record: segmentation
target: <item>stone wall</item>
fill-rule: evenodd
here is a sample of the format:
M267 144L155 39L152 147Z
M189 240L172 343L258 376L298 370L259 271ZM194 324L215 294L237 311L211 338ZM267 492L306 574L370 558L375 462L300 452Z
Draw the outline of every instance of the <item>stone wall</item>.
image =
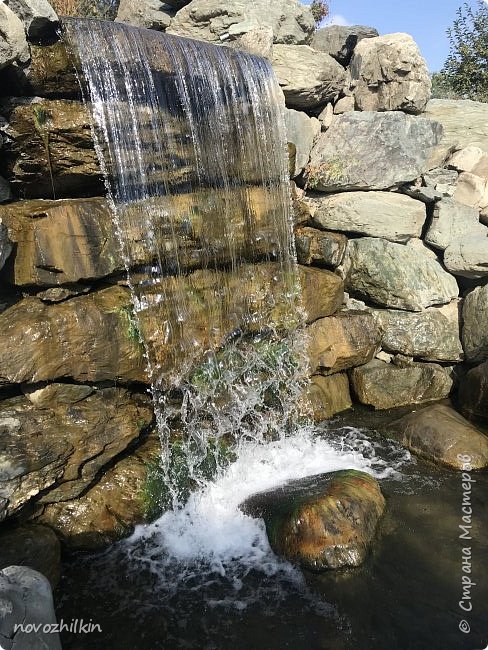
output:
M244 11L242 3L196 0L163 4L161 10L128 0L120 5L119 20L218 43L269 56L283 90L289 146L291 186L296 218L296 245L307 315L312 383L309 391L317 421L349 408L354 400L378 409L428 402L451 396L468 418L488 418L488 106L471 102L430 101L430 80L425 63L412 39L403 33L379 37L374 29L363 27L331 27L315 31L310 11L295 0L268 0ZM41 1L22 0L23 14L16 15L7 4L0 4L0 22L8 26L0 40L0 221L0 393L0 520L8 517L32 527L50 526L71 548L96 548L116 539L152 514L151 493L159 449L147 387L143 349L134 326L128 290L90 132L89 121L67 53L53 35L57 19Z

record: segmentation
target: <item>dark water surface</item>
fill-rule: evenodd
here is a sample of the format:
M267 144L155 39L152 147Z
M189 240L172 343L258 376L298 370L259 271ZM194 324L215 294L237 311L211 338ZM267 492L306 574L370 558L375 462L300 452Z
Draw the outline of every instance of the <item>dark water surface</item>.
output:
M488 520L486 500L488 481L487 474L473 473L471 540L460 540L463 490L461 475L414 459L401 467L402 478L382 479L381 486L387 500L387 513L382 522L373 553L359 569L305 575L305 581L294 570L275 572L248 568L237 586L235 576L200 573L197 565L182 578L168 571L159 574L148 564L139 564L117 546L102 554L76 554L67 560L58 593L58 620L84 619L100 625L103 633L61 635L65 650L169 648L242 649L295 648L299 650L320 649L416 649L481 650L488 646ZM373 441L378 439L378 431L391 416L360 411L336 419L326 435L331 436L345 425L357 424ZM463 574L477 584L469 590L472 611L464 613L458 604L463 595ZM462 572L463 547L471 549L470 564L471 574ZM393 450L386 444L382 452L386 460ZM470 626L468 634L459 630L463 620Z

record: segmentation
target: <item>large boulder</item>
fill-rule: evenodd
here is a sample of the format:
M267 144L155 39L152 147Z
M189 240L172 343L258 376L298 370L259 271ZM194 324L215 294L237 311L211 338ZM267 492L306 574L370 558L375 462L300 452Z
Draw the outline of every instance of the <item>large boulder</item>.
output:
M31 383L62 378L70 378L82 382L93 382L109 380L129 381L144 381L146 376L143 348L135 334L130 305L131 301L130 292L122 287L111 287L98 292L52 305L46 304L37 298L27 297L0 314L0 383Z
M319 135L313 148L306 176L306 181L309 188L327 192L351 190L379 190L397 187L415 179L429 168L429 159L442 134L442 127L432 120L416 117L399 112L388 112L382 113L365 111L348 113L335 117L328 131Z
M481 287L477 287L467 295L464 301L462 317L463 318L462 341L467 360L472 363L479 363L488 359L488 284Z
M56 35L56 30L59 26L59 20L57 14L47 0L5 0L9 7L22 20L28 37L30 41L36 42L51 38Z
M483 237L488 234L488 228L479 222L479 212L474 208L470 207L450 198L444 198L435 204L432 221L425 236L425 242L438 249L445 250L455 239L467 235Z
M444 263L447 269L454 275L472 279L478 279L488 277L488 228L481 226L485 231L476 235L470 234L466 236L458 238L451 242L445 251L444 258Z
M371 360L379 349L381 344L381 332L372 314L365 312L340 312L333 316L318 320L308 327L310 369L311 373L317 373L325 375L331 374L366 363Z
M409 113L418 114L424 110L431 94L431 79L426 63L412 37L408 34L397 33L363 40L357 45L350 64L351 82L357 109L369 111L390 111L401 110Z
M0 639L5 650L25 649L30 650L38 649L47 650L61 650L59 634L56 630L57 626L52 591L48 580L40 573L28 567L20 566L10 566L0 572L0 601L1 605L0 628Z
M330 25L315 31L311 44L315 50L327 53L334 58L345 67L348 66L355 48L362 39L377 37L378 33L376 29L369 27L356 25L354 26Z
M8 280L17 285L55 286L87 279L97 279L125 269L114 227L112 214L107 199L94 198L53 201L45 200L32 200L16 202L5 206L0 206L0 217L7 227L11 239L16 245L11 267L6 272ZM142 253L139 262L145 261Z
M328 55L317 51L306 45L297 46L291 45L275 45L273 48L272 65L284 94L287 106L299 109L308 109L316 107L335 98L343 89L345 82L345 72L341 65Z
M286 109L285 114L285 123L288 143L294 145L294 155L291 166L291 177L295 178L302 172L308 163L310 157L310 153L315 139L322 128L318 119L308 117L304 112L291 109Z
M16 61L23 64L28 62L30 55L25 33L24 25L17 15L9 8L5 2L0 2L0 69Z
M382 345L383 349L392 353L398 353L427 361L452 362L462 361L463 355L463 349L460 339L460 328L459 305L458 301L454 301L443 307L432 307L420 312L415 313L398 310L377 310L373 312L377 319L383 332Z
M358 400L363 404L372 406L379 411L412 404L419 404L427 402L440 400L448 397L452 389L453 381L448 370L440 365L424 363L415 363L408 365L397 365L376 359L365 365L354 369L349 373L353 390Z
M326 270L304 266L299 266L300 278L302 290L302 299L306 314L307 322L310 323L333 314L339 309L342 304L344 295L344 284L342 279L338 275Z
M453 409L445 404L436 404L418 411L413 412L394 422L389 426L389 430L400 443L419 456L457 470L463 470L468 462L473 470L483 469L488 466L488 437L472 425Z
M385 501L377 481L371 475L355 470L344 470L327 474L310 477L289 483L276 489L253 496L241 506L244 512L264 519L270 544L275 552L307 569L315 571L359 566L366 558L375 535L377 526L385 508Z
M443 137L437 148L433 151L429 166L433 168L443 164L454 150L462 149L468 146L476 146L488 153L488 104L469 100L449 100L433 99L427 104L425 116L442 124L443 128Z
M145 395L131 395L127 390L119 388L109 388L100 390L73 404L59 403L51 409L39 409L24 397L12 398L0 403L0 458L1 462L0 483L0 520L15 513L34 496L44 503L51 503L75 498L90 485L103 467L135 441L146 427L152 422L153 414L150 399Z
M484 223L488 223L488 178L481 177L471 172L462 172L458 178L455 186L453 195L454 199L463 204L471 207L480 212L480 220Z
M121 0L119 6L115 22L123 22L141 28L152 29L160 31L165 31L169 26L176 13L175 8L170 5L159 0Z
M344 235L337 233L324 231L305 226L301 226L295 229L295 240L298 260L300 264L334 268L339 266L343 258L347 244L347 239Z
M470 419L488 421L488 361L487 361L469 370L460 385L458 397L459 406L464 415Z
M104 195L104 187L100 168L93 142L89 109L79 102L63 100L19 99L8 100L0 108L0 113L8 122L0 128L6 139L2 152L5 175L15 193L26 198L53 198L53 193L58 198L76 195Z
M297 44L306 44L310 42L315 28L315 23L310 8L301 4L296 0L254 0L250 3L239 0L230 0L224 3L219 0L194 0L178 12L166 32L190 38L224 44L226 40L243 34L261 26L269 26L273 29L274 43Z
M378 237L397 242L405 242L414 237L420 237L426 217L426 209L424 204L405 195L388 192L348 192L335 195L321 196L309 199L312 206L313 224L320 228Z
M315 422L321 422L332 417L336 414L349 409L352 405L349 387L349 380L347 374L343 372L334 374L329 376L315 375L310 378L310 383L307 388L305 397L312 410L313 418Z
M61 539L64 546L72 550L92 550L102 548L130 534L137 524L147 523L152 515L156 514L159 504L151 502L157 499L156 490L162 479L157 477L160 466L161 450L159 437L155 434L128 456L118 462L102 476L97 483L75 499L45 505L34 519L54 529Z
M344 270L346 278L346 287L377 304L387 307L413 311L421 311L429 306L446 304L458 296L459 290L455 278L444 270L438 262L413 248L376 238L362 238L349 241L344 263Z

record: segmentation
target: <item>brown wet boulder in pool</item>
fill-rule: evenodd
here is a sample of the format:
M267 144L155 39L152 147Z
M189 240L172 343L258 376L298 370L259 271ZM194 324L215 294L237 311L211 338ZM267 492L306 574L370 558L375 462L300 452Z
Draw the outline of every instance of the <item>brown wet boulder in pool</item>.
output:
M252 496L241 507L245 513L264 519L270 544L274 551L304 568L316 571L358 566L365 560L376 532L376 528L385 508L385 501L377 481L367 473L351 469L309 477L280 486L273 490Z
M59 581L61 570L61 549L59 540L56 534L50 527L27 523L19 526L3 526L0 535L0 571L7 567L12 565L29 567L43 574L54 588Z
M449 467L458 470L463 470L468 462L473 470L482 469L488 466L488 437L472 425L452 408L444 404L435 404L419 411L413 412L394 422L389 426L389 430L395 438L413 452L426 459Z
M462 413L470 420L479 420L488 421L488 361L485 362L469 370L462 382L460 386L458 399Z

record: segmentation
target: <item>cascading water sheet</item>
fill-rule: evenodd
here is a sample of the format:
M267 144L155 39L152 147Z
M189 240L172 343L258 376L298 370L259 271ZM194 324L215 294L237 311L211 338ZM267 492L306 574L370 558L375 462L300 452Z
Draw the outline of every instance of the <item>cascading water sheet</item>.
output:
M268 61L238 51L116 23L68 19L63 23L93 117L95 140L106 180L133 297L136 321L144 342L166 460L177 450L197 484L205 480L203 467L210 451L222 453L222 440L234 447L242 441L281 437L297 418L297 398L302 388L305 364L298 332L302 320L293 239L282 95ZM174 488L175 499L182 497Z

